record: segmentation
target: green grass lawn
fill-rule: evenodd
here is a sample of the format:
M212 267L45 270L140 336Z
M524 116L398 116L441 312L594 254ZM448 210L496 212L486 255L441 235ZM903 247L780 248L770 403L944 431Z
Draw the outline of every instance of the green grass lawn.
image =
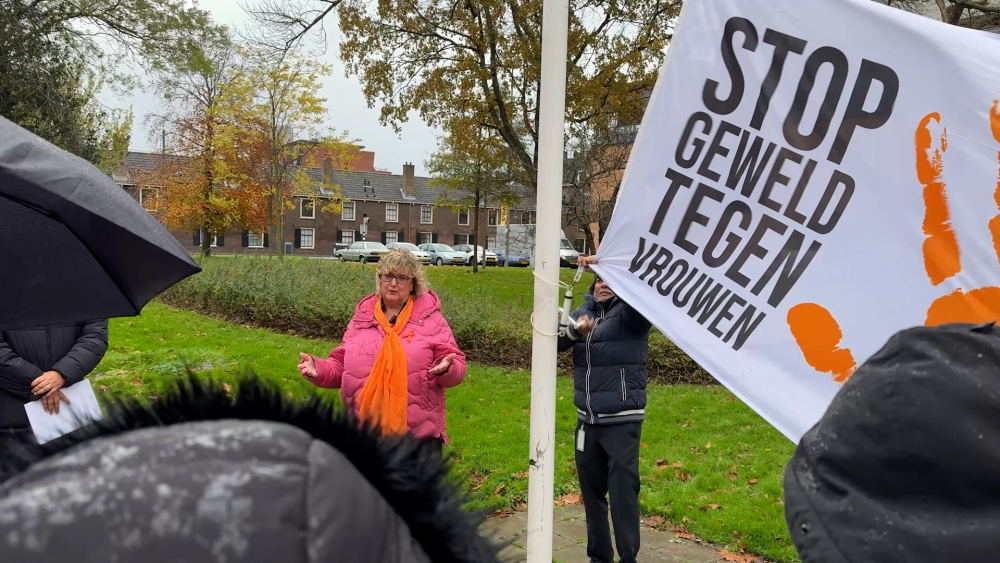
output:
M784 525L780 476L794 446L722 387L651 385L641 453L643 510L656 522L661 515L707 540L730 546L740 546L779 562L798 561ZM230 324L153 302L146 307L141 317L111 321L111 348L92 378L96 389L109 396L126 395L142 399L158 395L190 365L221 380L233 382L248 369L275 379L291 396L302 397L317 393L335 398L339 392L318 389L302 379L296 369L299 351L325 356L335 343L306 339ZM530 392L529 372L471 365L465 383L448 392L448 427L457 469L466 480L472 497L471 508L497 510L521 507L526 497ZM575 422L571 380L561 377L558 382L556 492L561 497L577 489L573 466L573 433ZM462 277L461 269L432 269L432 280L447 276ZM530 272L523 276L528 287L531 283Z

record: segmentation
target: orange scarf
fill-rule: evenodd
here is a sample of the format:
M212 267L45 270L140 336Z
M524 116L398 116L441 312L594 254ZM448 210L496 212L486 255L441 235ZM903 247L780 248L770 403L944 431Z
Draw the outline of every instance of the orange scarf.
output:
M375 317L385 332L385 337L368 378L359 395L360 416L362 420L370 421L385 434L403 434L408 430L407 415L408 398L407 379L407 360L399 334L407 324L413 308L413 298L409 300L397 316L395 325L390 325L382 307L382 299L378 298L375 309Z

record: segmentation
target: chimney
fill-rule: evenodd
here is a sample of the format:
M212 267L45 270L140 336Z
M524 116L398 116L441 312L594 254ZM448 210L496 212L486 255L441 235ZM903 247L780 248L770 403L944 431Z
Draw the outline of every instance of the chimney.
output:
M407 197L414 197L415 193L415 166L411 163L405 163L403 166L403 188L404 192Z
M333 177L333 173L334 169L332 159L328 156L322 159L322 163L323 177L324 183L336 183Z

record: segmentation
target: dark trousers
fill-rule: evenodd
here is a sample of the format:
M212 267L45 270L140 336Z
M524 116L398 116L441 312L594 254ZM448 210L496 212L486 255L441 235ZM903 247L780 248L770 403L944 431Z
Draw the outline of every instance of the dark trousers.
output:
M588 540L587 553L592 563L614 563L614 553L608 520L609 496L611 517L614 527L615 542L621 563L635 563L640 546L639 473L639 453L642 422L607 425L592 425L578 422L575 439L576 464L585 510Z

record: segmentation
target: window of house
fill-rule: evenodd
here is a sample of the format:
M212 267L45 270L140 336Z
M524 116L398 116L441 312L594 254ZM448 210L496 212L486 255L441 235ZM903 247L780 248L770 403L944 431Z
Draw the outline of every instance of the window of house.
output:
M471 244L471 235L467 234L455 234L456 244L466 245Z
M389 244L398 243L398 232L392 231L387 231L385 234L385 243Z
M342 202L342 220L347 221L355 221L355 202L352 201Z
M386 223L394 223L398 222L398 204L394 203L386 203Z
M315 199L309 198L300 199L300 218L309 219L315 219Z
M498 218L499 210L495 209L489 209L487 215L488 222L488 226L493 227L498 226Z
M300 248L305 249L313 249L315 244L315 230L312 228L300 228Z
M586 253L586 239L582 237L575 238L574 246L577 251L584 254Z
M214 248L218 246L218 237L217 235L213 235L211 239L210 247ZM201 228L201 237L205 236L205 230Z
M354 242L355 231L351 230L341 230L341 243L346 244L350 244Z
M489 235L486 237L487 249L497 249L497 235Z
M147 209L155 209L157 206L158 188L141 188L139 191L139 201L142 206Z
M535 224L535 211L523 211L520 213L521 217L521 224L531 225Z
M421 216L420 214L422 224L431 224L433 221L433 207L429 205L425 205L421 207Z
M433 233L427 232L419 233L419 244L433 244Z
M458 224L464 226L468 226L470 223L470 212L467 208L462 210L459 210L458 215Z
M257 234L259 233L250 232L248 235L248 248L264 248L263 239L263 233Z

